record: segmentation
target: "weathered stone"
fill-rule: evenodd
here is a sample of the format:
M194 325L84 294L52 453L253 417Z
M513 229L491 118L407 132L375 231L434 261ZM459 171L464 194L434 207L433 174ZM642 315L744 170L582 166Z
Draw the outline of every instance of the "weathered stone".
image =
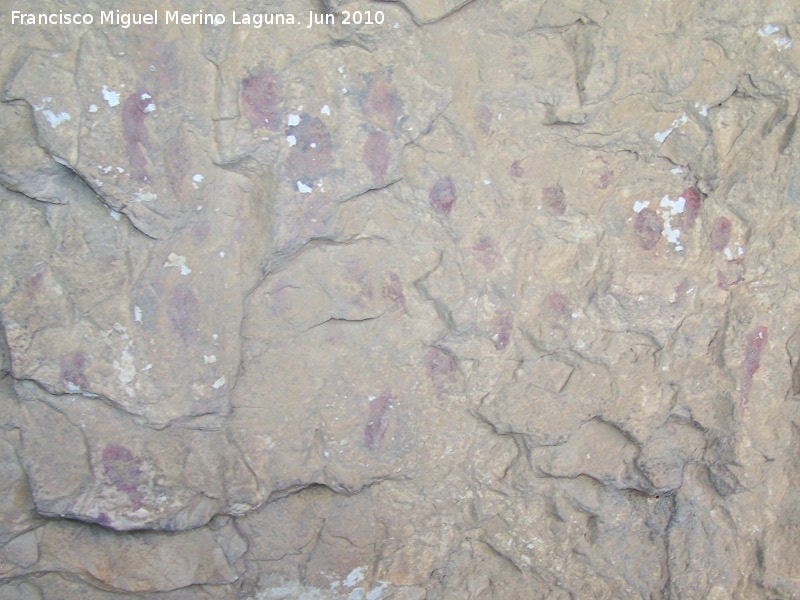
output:
M800 53L794 45L799 14L793 3L658 3L644 7L622 0L362 2L355 0L289 0L262 6L231 0L200 8L151 2L128 9L93 0L81 7L94 24L20 24L20 13L64 15L71 10L43 0L0 17L0 387L0 598L235 598L258 599L793 598L800 594L797 552L800 362L798 116ZM127 12L159 15L159 24L126 23Z

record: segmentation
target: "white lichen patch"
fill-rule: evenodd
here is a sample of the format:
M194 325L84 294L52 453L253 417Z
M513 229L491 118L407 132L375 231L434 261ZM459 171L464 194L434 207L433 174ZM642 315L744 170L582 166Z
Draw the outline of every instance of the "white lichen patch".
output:
M158 197L157 194L150 192L146 192L140 187L137 192L135 192L133 196L133 200L137 202L151 202L157 200Z
M287 120L287 124L289 127L293 127L299 125L301 119L299 115L295 114L291 113L293 114L289 114Z
M766 37L771 35L780 31L780 27L772 24L768 24L758 30L758 35L762 37Z
M202 182L204 178L203 175L198 173L199 174L195 174L192 179L194 183L200 183Z
M331 115L330 106L326 104L320 109L320 113L324 115L329 116Z
M787 37L777 37L773 39L773 44L777 47L778 51L782 51L788 49L792 47L792 40Z
M114 361L113 366L118 372L118 378L123 385L129 384L134 378L136 374L136 369L134 363L133 357L127 350L123 350L119 361Z
M88 108L88 112L90 113L94 113L98 112L98 106L95 104L90 104Z
M138 306L134 306L134 321L137 322L141 323L142 321L142 309Z
M671 127L666 130L662 132L658 132L654 134L654 139L661 144L663 144L669 136L677 128L682 124L688 122L688 116L685 112L683 115L674 121Z
M212 386L214 389L218 389L225 385L226 383L226 377L222 376L213 383Z
M117 91L110 90L104 85L101 92L104 99L110 107L114 107L120 104L120 95Z
M169 253L168 260L164 263L163 267L180 267L181 275L186 276L192 272L186 263L187 260L186 257L177 255L176 253Z
M674 201L668 196L664 196L660 202L660 206L664 208L669 208L669 215L676 215L684 212L685 204L685 198L681 197Z
M364 567L359 566L352 570L348 575L344 581L342 582L345 587L351 588L363 581L365 577L364 572Z
M639 213L650 205L650 201L638 201L638 200L634 202L633 208L634 212Z
M143 109L145 113L149 113L155 111L157 106L153 103L148 103Z
M291 135L290 135L286 137L286 140L289 146L292 147L296 145L297 144L297 140L295 136Z
M203 358L204 360L204 364L212 364L217 362L217 359L215 355L204 355Z
M110 217L119 223L121 217L121 213L118 212L110 208L108 210Z
M71 120L71 117L69 113L63 112L57 114L52 111L48 109L44 109L42 112L45 117L50 124L52 128L55 128L63 122Z
M70 114L65 112L56 113L47 108L47 104L52 101L52 97L42 98L42 105L33 105L34 111L37 112L41 111L46 120L50 123L51 127L54 128L66 121L72 120Z
M312 188L306 185L301 181L297 181L296 183L298 191L303 194L308 194L312 193Z

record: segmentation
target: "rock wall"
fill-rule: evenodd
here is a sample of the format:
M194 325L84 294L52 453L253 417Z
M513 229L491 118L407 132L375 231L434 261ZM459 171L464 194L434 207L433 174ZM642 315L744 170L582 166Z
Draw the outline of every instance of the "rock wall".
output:
M800 598L800 404L800 137L796 134L800 87L800 8L793 2L570 0L312 0L120 3L20 0L0 7L0 333L0 599L197 598L399 600L622 598Z

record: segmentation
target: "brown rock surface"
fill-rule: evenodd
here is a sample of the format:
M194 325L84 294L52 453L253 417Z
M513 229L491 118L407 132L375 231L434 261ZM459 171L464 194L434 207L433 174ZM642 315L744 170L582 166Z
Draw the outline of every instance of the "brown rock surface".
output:
M35 0L0 7L0 585L0 600L140 598L418 600L565 598L799 598L800 395L800 142L796 133L800 91L800 9L790 2L463 1L288 0L269 4L222 0L202 7L174 0L133 5ZM71 15L76 11L95 17L92 24L25 24L26 15ZM157 15L159 24L127 23L127 15Z

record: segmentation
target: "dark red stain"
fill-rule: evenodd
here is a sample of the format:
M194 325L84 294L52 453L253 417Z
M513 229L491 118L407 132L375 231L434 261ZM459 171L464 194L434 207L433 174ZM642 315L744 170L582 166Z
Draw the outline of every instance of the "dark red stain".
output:
M438 212L445 215L449 215L457 198L455 187L450 177L445 177L438 180L429 191L429 200L432 207Z
M388 137L383 133L379 131L371 131L368 136L362 152L362 160L369 170L375 182L381 181L386 173L390 162Z
M366 115L372 122L388 130L393 130L402 112L402 102L394 87L385 75L373 75L365 77L368 83L368 94L363 104Z
M516 160L512 162L510 172L513 177L520 178L524 176L525 172L520 160Z
M742 390L743 402L746 405L749 400L749 396L752 386L752 380L754 376L759 369L762 355L767 345L769 336L768 329L763 326L759 326L747 336L745 346L745 355L742 362L743 378Z
M169 295L167 311L171 323L174 330L184 343L189 343L194 341L197 336L197 329L200 318L200 304L194 292L185 284L179 283L172 290Z
M392 271L384 283L383 290L383 297L399 307L406 308L406 298L404 294L402 282L397 274Z
M136 457L129 449L121 445L112 445L103 448L102 459L104 473L109 482L118 490L126 493L136 509L140 508L143 497L138 488L143 476L141 468L143 461L140 457Z
M566 211L566 199L564 191L562 187L559 185L557 186L542 188L542 203L546 211L552 215L563 215Z
M243 80L241 93L245 115L255 128L263 127L274 131L279 129L282 125L281 120L282 87L279 77L272 69L264 69L253 73Z
M141 100L141 92L130 94L122 105L123 136L126 144L130 162L131 178L140 181L148 181L146 169L147 163L146 152L149 144L145 121L147 114L144 109L152 100Z
M390 412L394 404L394 399L391 393L385 392L378 397L369 402L368 418L364 431L364 437L366 445L370 449L376 449L380 447L383 441L389 426Z
M502 350L506 348L510 342L513 325L513 316L506 310L498 310L495 318L492 324L492 329L489 333L492 341L496 350Z
M657 212L648 208L644 208L638 214L635 220L634 227L636 237L638 245L643 249L648 250L653 249L658 243L661 237L662 225L662 221Z
M301 121L297 126L286 128L285 134L294 136L297 141L296 145L290 148L287 160L287 168L293 182L298 180L311 181L321 178L330 169L333 163L333 144L329 130L323 121L319 118L302 115Z
M721 251L728 245L730 238L732 225L730 220L725 217L719 217L716 221L712 229L710 240L711 249L717 252Z
M702 197L698 191L692 187L688 187L679 196L684 198L685 202L684 209L684 221L687 227L693 227L699 214L702 201Z
M135 457L129 449L120 445L109 445L102 451L102 460L104 468L104 473L111 483L121 491L130 492L135 491L140 481L142 473L140 468L143 461L140 457Z
M87 355L82 352L71 352L62 356L60 360L60 369L61 381L65 388L68 383L76 385L82 390L88 390L90 386L88 379L85 375L85 371L88 365L89 359Z
M203 218L195 224L192 230L192 242L194 246L201 245L207 238L211 229L211 225L207 219Z
M443 386L456 380L458 374L457 363L454 357L449 353L443 349L435 347L429 349L425 356L425 366L429 376L436 386L440 391Z

